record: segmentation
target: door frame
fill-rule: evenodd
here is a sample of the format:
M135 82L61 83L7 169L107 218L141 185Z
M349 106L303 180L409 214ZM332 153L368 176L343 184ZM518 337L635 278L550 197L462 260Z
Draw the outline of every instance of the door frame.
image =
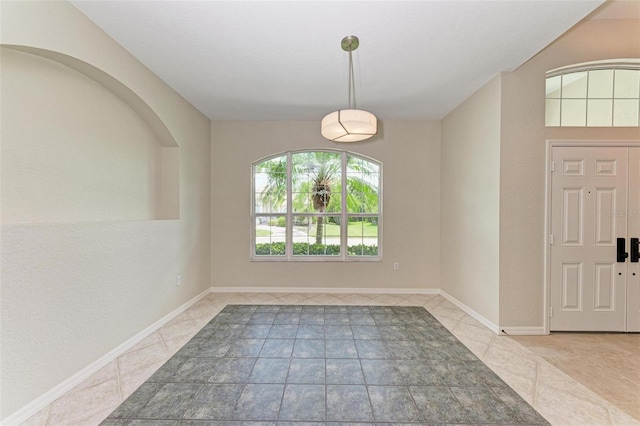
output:
M551 302L550 298L551 296L551 253L550 246L551 224L551 199L552 171L551 167L553 147L582 147L586 148L595 147L640 147L640 140L604 140L600 139L596 140L560 139L546 139L545 172L545 198L544 239L544 278L543 301L543 327L545 336L550 334L549 310Z

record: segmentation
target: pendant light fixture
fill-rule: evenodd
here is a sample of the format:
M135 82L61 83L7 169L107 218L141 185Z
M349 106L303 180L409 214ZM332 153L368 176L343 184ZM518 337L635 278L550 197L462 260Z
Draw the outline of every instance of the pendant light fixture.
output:
M340 110L330 113L323 118L321 124L321 133L323 137L332 141L339 142L355 142L365 140L373 136L377 133L377 118L371 113L367 111L357 109L356 103L352 52L358 48L359 44L359 39L354 35L344 37L341 43L342 49L349 53L349 100L348 109Z

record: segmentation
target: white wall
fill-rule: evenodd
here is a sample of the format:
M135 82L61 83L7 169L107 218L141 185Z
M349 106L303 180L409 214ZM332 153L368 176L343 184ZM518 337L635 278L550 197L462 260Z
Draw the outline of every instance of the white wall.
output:
M181 161L179 167L172 166L168 173L180 173L180 219L163 221L136 220L86 222L84 218L74 217L75 222L59 223L62 217L52 218L49 224L9 223L3 219L1 244L1 371L2 392L0 418L7 417L206 289L210 286L210 121L166 85L67 2L2 2L1 42L51 50L79 59L107 73L137 94L165 125L179 146L179 155L168 155ZM56 106L56 118L42 128L32 128L32 121L21 118L6 128L12 131L4 134L5 124L13 112L4 107L22 102L6 85L3 62L2 111L2 209L15 213L17 179L23 171L11 166L5 168L5 155L11 156L18 139L28 136L30 147L46 147L52 132L60 139L70 136L65 148L72 153L82 152L83 159L92 169L105 170L116 155L120 162L139 166L147 163L141 175L129 176L136 184L162 181L148 161L149 134L135 112L78 73L53 65L62 74L70 91L82 87L91 92L89 99L101 109L85 115L77 109L78 93L59 93L58 80L38 81L44 85L39 99ZM113 131L129 141L136 140L141 143L132 151L121 145L104 146L97 144L87 151L70 143L98 137L115 119L121 120L121 128ZM33 152L31 158L23 151L15 159L24 165L35 160L52 173L64 166L64 156L54 149L49 162L43 153ZM33 75L20 78L50 78L51 66L41 66L43 60L31 58L21 63ZM34 217L46 216L46 205L34 201L32 205L19 207ZM94 184L106 187L109 179L118 180L117 176L105 172L97 174ZM99 201L88 199L81 209L99 211ZM175 276L182 273L182 287L175 287ZM155 200L143 199L140 204L158 206ZM176 193L176 188L166 187L160 190ZM71 186L56 186L51 190L59 191ZM40 119L52 117L42 110ZM117 192L111 202L123 195ZM90 120L93 125L76 120ZM101 147L110 152L104 156ZM110 206L116 214L122 211Z
M440 288L439 259L440 231L439 189L440 185L440 122L384 120L381 134L368 141L349 144L338 144L322 139L318 122L212 122L212 287L248 286L252 287L405 288ZM383 163L383 262L250 262L250 236L251 164L258 159L275 153L306 148L330 148L347 150L375 158ZM393 262L400 262L400 271L393 271Z
M597 60L619 58L640 58L640 20L590 20L576 26L514 72L503 74L502 101L502 138L500 152L500 325L511 327L542 327L544 311L544 248L545 139L607 140L640 138L640 128L593 129L581 128L545 128L545 72L562 66Z
M149 126L121 99L97 82L62 64L27 53L3 48L1 52L3 109L2 142L3 204L2 223L48 223L113 220L136 220L155 219L159 195L157 191L161 147Z
M501 76L497 76L466 100L442 120L441 193L441 288L494 324L498 325L500 190L500 144L501 102Z

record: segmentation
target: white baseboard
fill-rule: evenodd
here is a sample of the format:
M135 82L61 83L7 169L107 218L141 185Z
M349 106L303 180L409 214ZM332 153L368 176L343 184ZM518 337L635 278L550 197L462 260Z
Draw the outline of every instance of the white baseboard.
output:
M499 326L495 324L465 304L449 294L443 290L440 290L440 294L463 311L478 321L485 326L491 331L499 335L500 330Z
M311 293L315 294L319 293L336 294L420 294L435 295L440 294L440 289L428 289L406 288L401 289L395 288L334 288L312 287L211 287L211 293Z
M501 334L508 335L546 335L549 333L546 333L543 326L537 327L500 327Z
M207 295L211 293L211 289L209 288L204 291L151 325L138 333L89 365L56 386L9 416L1 421L0 425L10 426L17 425L25 421L53 402L64 394L78 385L122 354L150 335L164 325L196 303Z

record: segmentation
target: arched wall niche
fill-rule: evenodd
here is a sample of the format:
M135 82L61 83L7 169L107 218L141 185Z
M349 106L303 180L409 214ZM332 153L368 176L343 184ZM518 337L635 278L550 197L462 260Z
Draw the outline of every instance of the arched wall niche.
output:
M145 101L129 88L110 75L86 62L62 53L28 46L0 45L2 54L2 223L48 223L180 219L180 151L176 140L161 119Z

